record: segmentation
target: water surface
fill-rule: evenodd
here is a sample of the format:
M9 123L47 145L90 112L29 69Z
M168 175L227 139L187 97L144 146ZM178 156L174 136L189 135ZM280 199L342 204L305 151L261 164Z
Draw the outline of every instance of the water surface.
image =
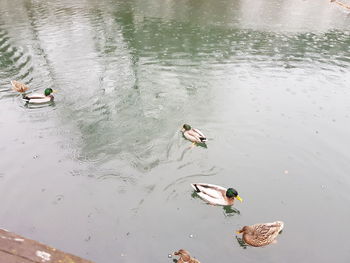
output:
M346 11L325 1L263 0L248 1L228 0L213 1L199 0L69 1L65 0L33 1L6 0L0 2L0 198L1 202L0 225L12 231L97 262L173 262L166 255L180 248L185 248L203 262L349 262L348 235L350 190L349 117L350 19ZM233 232L244 225L283 220L286 226L277 244L262 249L241 247ZM245 201L235 205L235 209L209 206L192 195L191 182L207 182L236 188ZM42 107L27 107L10 88L11 79L23 81L37 92L49 87L59 90L54 104ZM209 137L208 148L198 147L191 149L178 131L184 122L200 128Z

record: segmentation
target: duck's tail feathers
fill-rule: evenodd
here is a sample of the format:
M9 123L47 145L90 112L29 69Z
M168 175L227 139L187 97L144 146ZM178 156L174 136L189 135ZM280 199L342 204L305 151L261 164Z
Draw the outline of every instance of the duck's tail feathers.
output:
M201 142L206 142L207 140L208 139L204 137L200 137Z
M197 193L201 192L199 188L198 188L196 184L191 184L191 185Z
M279 226L279 227L281 231L284 227L284 222L282 221L276 221L276 222Z

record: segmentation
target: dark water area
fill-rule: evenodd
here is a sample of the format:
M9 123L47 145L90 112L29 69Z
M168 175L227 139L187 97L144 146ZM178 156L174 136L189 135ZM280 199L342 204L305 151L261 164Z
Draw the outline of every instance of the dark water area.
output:
M350 180L349 144L350 124L350 15L346 10L327 1L267 0L242 1L236 0L168 0L99 1L95 0L57 1L1 0L0 8L0 227L97 262L174 262L167 255L181 248L187 249L202 262L349 262ZM276 244L263 248L245 247L234 232L245 225L283 220L286 225ZM203 182L236 188L244 201L231 207L211 207L194 195L190 183ZM48 87L59 90L52 105L26 106L20 96L11 89L10 81L15 79L28 84L32 91L40 92ZM185 122L201 129L208 137L208 147L189 148L190 143L181 136L180 129Z

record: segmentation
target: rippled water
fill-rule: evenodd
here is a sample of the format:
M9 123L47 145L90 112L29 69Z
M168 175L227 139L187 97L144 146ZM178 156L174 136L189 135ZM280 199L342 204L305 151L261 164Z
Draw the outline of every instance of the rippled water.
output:
M169 0L52 1L4 0L0 2L0 177L0 226L23 235L97 262L173 262L166 255L180 248L185 248L203 262L348 262L350 258L348 234L350 189L349 118L350 17L345 10L326 1L264 0L245 1ZM240 226L283 219L285 228L277 244L261 249L241 246L234 233ZM192 195L191 182L205 182L235 187L245 201L231 209L210 206ZM12 79L23 81L37 92L49 87L58 89L54 104L42 107L27 107L9 86ZM208 148L198 147L191 149L179 132L181 125L186 122L200 128L209 137Z

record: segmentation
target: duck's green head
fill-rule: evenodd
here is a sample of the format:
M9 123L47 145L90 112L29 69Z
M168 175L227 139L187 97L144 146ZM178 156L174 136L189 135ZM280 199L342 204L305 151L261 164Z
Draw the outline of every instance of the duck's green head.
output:
M243 201L241 197L239 196L237 191L236 190L232 188L228 188L226 192L226 196L229 198L235 198L241 201L241 202Z
M184 124L183 127L183 129L187 130L185 131L191 130L191 126L187 124Z
M49 96L50 94L54 92L53 89L49 88L46 88L44 92L45 96Z

